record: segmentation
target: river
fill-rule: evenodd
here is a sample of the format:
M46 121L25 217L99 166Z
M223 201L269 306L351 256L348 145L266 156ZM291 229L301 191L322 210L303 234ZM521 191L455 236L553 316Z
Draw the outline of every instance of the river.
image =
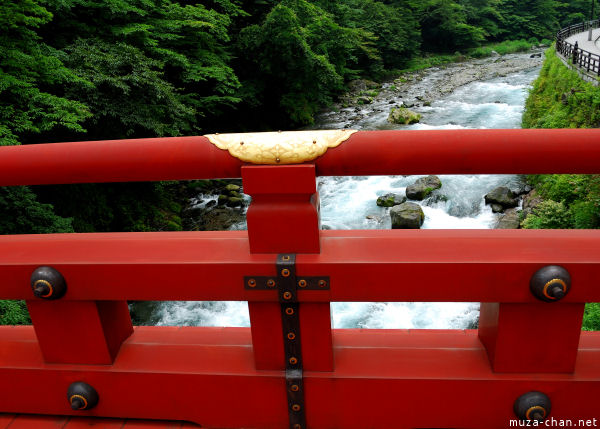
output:
M319 115L315 127L323 129L346 128L369 130L383 129L520 128L522 114L529 87L539 73L541 60L531 60L528 53L473 61L444 68L435 68L413 74L401 81L384 83L381 91L372 103L359 106L339 107ZM330 229L390 229L389 209L375 206L376 196L391 192L404 194L405 188L421 176L372 176L368 177L322 177L317 180L321 201L322 227ZM401 328L462 329L476 326L479 313L479 303L332 303L333 328ZM520 177L504 175L441 175L443 187L422 204L426 218L423 228L451 229L494 228L498 216L484 203L483 196L496 187L505 185L515 189L521 185ZM166 302L159 305L148 305L147 323L160 325L223 326L249 326L247 302ZM394 125L387 122L389 109L402 103L415 104L411 109L423 115L420 123L408 126Z

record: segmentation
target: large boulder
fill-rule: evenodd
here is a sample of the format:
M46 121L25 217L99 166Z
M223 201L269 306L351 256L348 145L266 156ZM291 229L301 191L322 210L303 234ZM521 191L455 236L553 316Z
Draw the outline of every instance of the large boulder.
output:
M425 217L423 210L417 203L407 202L391 208L390 213L392 224L392 229L420 229L424 221Z
M515 208L511 209L505 210L505 214L501 216L495 229L518 229L520 226L519 212Z
M421 120L421 115L402 107L392 108L388 117L388 122L407 125L410 124L417 123Z
M426 177L418 179L416 182L406 188L406 195L408 199L415 200L422 200L429 196L433 191L442 187L442 183L438 176L431 175Z
M513 192L507 187L498 187L486 195L485 196L485 204L496 204L502 206L504 209L509 208L518 207L518 200Z
M377 206L384 207L391 207L405 203L407 198L397 194L389 193L378 197L376 202Z

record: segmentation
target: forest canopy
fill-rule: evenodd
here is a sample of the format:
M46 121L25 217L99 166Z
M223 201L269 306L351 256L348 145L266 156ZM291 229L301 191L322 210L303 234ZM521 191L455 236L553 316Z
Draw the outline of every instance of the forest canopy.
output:
M453 52L508 39L551 39L559 27L589 18L589 1L520 0L316 0L215 0L199 3L171 0L19 0L0 3L0 143L13 144L71 140L186 135L220 131L285 128L311 123L315 111L342 91L346 82L361 77L376 79L389 70L400 68L425 52Z

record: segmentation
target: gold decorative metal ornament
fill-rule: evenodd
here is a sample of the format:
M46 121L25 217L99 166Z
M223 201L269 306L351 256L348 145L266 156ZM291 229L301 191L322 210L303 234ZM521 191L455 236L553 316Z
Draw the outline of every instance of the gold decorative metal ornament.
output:
M231 155L245 162L256 164L295 164L313 160L324 154L330 148L337 147L358 130L319 130L317 131L302 131L226 134L211 134L206 136L212 144L223 150L228 150Z

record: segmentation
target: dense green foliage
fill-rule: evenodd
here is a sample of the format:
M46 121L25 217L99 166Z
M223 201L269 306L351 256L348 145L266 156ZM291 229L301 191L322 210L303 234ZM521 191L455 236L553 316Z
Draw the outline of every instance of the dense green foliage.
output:
M31 324L31 322L28 311L26 305L24 301L0 300L0 325L20 325Z
M575 71L568 69L556 55L554 49L549 49L546 53L546 58L539 77L535 82L531 95L527 101L523 121L523 127L528 128L587 128L600 126L600 87L596 87L587 82L583 81Z
M556 55L554 49L549 49L546 53L546 59L539 77L535 82L527 101L523 119L523 128L600 128L600 88L583 81L576 72L568 69ZM522 223L524 228L600 228L600 175L532 175L527 178L535 187L544 200ZM600 303L587 303L585 310L582 329L587 330L600 330Z
M596 87L582 80L575 71L568 69L556 55L554 49L549 49L546 53L546 59L540 74L527 100L523 120L523 128L596 128L600 126L600 87ZM589 176L577 175L536 175L529 178L545 201L536 211L525 219L523 226L527 228L600 228L600 177L596 175Z
M376 78L391 69L403 69L424 51L452 53L503 40L551 38L560 25L573 23L589 16L587 1L538 0L523 2L516 0L253 0L214 0L198 3L176 0L64 0L56 3L46 0L22 0L0 3L0 144L34 143L42 141L183 135L214 131L280 128L310 123L316 110L343 90L345 83L358 77Z

